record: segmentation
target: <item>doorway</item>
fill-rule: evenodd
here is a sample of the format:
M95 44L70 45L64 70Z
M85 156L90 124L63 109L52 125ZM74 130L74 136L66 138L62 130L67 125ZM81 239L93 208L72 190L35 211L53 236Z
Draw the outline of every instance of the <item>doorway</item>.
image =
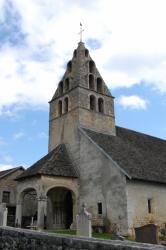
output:
M47 206L47 224L48 228L61 229L69 229L73 221L73 205L72 192L68 189L60 187L56 187L49 190L47 194L48 201Z

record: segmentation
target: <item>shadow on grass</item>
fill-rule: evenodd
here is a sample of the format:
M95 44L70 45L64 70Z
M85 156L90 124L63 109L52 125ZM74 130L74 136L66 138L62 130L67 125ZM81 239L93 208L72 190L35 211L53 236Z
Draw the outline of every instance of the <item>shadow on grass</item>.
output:
M57 234L76 236L76 230L69 230L65 229L67 230L46 230L46 232L56 233ZM108 233L93 233L92 236L94 238L100 239L104 239L111 240L113 236L112 234Z

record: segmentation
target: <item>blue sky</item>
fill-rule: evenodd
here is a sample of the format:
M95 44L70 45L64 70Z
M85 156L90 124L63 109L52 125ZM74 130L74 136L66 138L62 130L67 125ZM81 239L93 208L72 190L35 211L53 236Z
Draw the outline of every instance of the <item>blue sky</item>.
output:
M90 1L44 0L0 0L0 84L1 88L0 95L0 170L21 165L28 167L47 153L48 145L48 102L51 98L64 71L65 64L71 59L73 51L77 46L79 39L78 33L80 20L84 26L83 39L103 78L109 87L115 99L116 124L121 126L166 139L166 51L166 32L165 28L166 18L165 14L166 4L165 0L104 0Z

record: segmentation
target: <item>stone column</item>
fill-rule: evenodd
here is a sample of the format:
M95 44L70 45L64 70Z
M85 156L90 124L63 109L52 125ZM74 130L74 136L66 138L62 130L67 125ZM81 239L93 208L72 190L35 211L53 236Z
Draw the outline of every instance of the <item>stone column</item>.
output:
M45 196L40 196L38 199L38 209L37 222L37 226L38 230L40 230L44 229L46 223L45 219L46 221L47 209L47 197Z
M75 196L75 195L72 194L73 208L73 221L70 227L70 229L74 229L75 231L76 227L76 216L78 213L77 208L78 210L77 206L78 208L78 203L77 205L78 202Z
M0 206L0 226L7 226L7 221L8 209L6 208L6 204L5 203L1 203Z
M16 211L15 226L17 227L21 227L22 219L22 203L23 202L19 201L16 206Z

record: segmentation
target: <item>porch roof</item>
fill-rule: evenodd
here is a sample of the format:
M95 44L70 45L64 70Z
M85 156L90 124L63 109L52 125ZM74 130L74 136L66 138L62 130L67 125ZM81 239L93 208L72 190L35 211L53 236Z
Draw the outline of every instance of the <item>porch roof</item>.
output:
M71 177L77 178L78 176L76 171L72 163L66 148L65 144L60 144L54 149L26 170L20 175L15 180L20 181L26 178L42 175L56 176Z

